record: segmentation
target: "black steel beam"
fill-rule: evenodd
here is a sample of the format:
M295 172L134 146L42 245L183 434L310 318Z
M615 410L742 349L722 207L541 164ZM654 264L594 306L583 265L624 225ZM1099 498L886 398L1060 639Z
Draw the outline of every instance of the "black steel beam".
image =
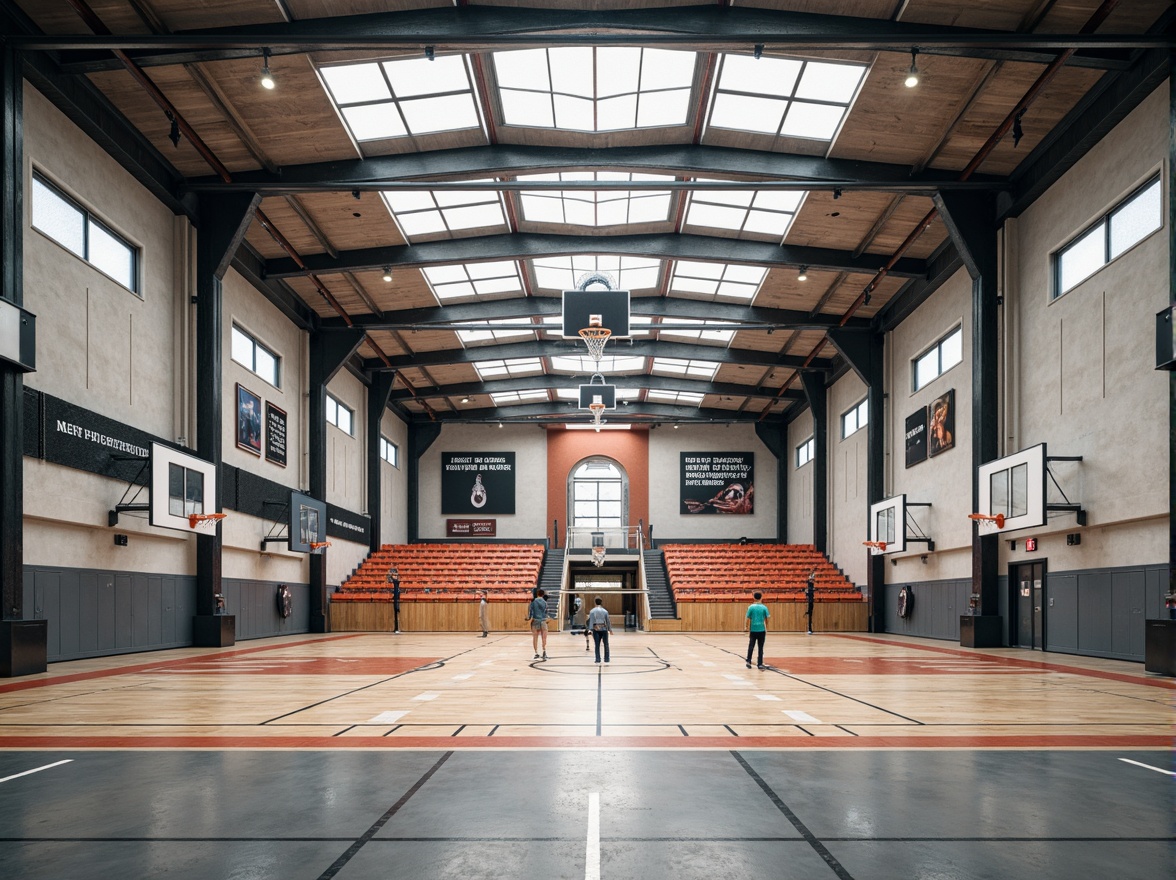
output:
M936 169L913 172L909 166L816 156L687 144L583 148L516 145L492 145L285 166L273 173L263 170L237 173L230 184L213 175L189 180L184 187L193 191L219 191L245 187L269 195L336 190L379 191L389 182L434 181L448 179L504 177L584 168L588 165L680 176L749 178L754 181L788 181L807 189L882 189L911 192L959 188L998 188L1006 185L1004 178L977 174L965 182Z
M830 455L828 437L826 376L802 370L800 376L802 385L812 416L814 443L812 481L812 542L815 548L823 553L827 553L828 499L828 463ZM796 541L797 536L788 534L788 541Z
M409 418L416 421L463 423L494 423L584 422L591 420L591 416L564 402L538 402L530 404L436 413L434 418L422 415L411 414ZM662 423L668 421L718 423L751 423L759 420L759 414L730 410L646 403L635 403L607 412L603 418L606 423L611 420L617 423ZM767 419L770 424L778 419Z
M307 255L304 268L288 257L267 261L266 277L275 278L337 274L348 271L379 270L386 266L409 268L510 259L523 259L572 254L601 254L758 265L763 267L804 266L814 269L873 275L886 263L886 255L864 254L855 257L852 253L823 248L790 246L696 235L670 234L587 236L539 234L507 234L340 252L336 258L326 254ZM901 259L888 271L891 276L910 278L926 275L925 260Z
M386 371L372 377L366 397L367 420L366 431L367 507L370 522L369 539L369 550L374 553L381 547L383 530L382 465L381 451L382 427L381 422L387 406L395 377L394 373Z
M471 364L487 360L565 356L588 357L581 343L561 340L544 340L526 342L479 346L468 348L417 352L409 355L391 356L388 364L375 358L363 362L362 369L374 371L454 364ZM818 360L806 365L804 356L785 355L746 349L736 349L664 340L638 340L612 350L608 355L690 359L727 364L824 370L832 369L833 361Z
M385 312L381 315L356 315L349 324L341 318L321 319L322 329L343 329L351 325L368 331L389 330L407 331L420 330L455 329L453 325L474 321L524 319L561 315L561 299L554 297L517 298ZM812 315L806 311L765 308L745 305L663 297L633 297L630 301L632 315L669 319L718 320L741 324L759 324L765 329L824 329L843 325L837 315ZM850 319L844 326L851 328L871 326L869 319Z
M403 388L392 391L391 400L401 402L417 399L449 398L483 394L505 393L538 389L574 389L588 381L586 377L545 374L480 382L469 382L436 387L417 387L412 391ZM777 399L776 389L729 383L717 383L704 380L642 374L606 377L607 383L621 387L707 394L735 397L757 397ZM787 391L781 399L802 399L802 395L795 391Z
M1139 35L1032 34L759 9L697 6L617 10L470 7L412 10L179 32L168 37L137 34L100 37L65 35L25 38L19 45L29 48L87 50L128 49L140 67L259 56L263 45L276 54L382 49L480 50L545 45L635 45L748 51L758 43L770 51L858 49L907 53L912 45L927 53L1048 64L1062 48L1096 51L1079 53L1068 62L1075 66L1111 67L1122 59L1113 50L1156 46ZM102 56L89 55L80 61L78 71L86 73L108 69Z

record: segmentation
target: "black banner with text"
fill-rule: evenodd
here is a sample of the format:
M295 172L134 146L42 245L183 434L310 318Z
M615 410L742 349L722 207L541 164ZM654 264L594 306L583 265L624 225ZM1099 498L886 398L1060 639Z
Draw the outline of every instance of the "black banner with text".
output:
M515 514L515 452L442 452L442 514Z
M680 514L733 514L748 515L754 513L754 452L711 453L707 452L681 452Z

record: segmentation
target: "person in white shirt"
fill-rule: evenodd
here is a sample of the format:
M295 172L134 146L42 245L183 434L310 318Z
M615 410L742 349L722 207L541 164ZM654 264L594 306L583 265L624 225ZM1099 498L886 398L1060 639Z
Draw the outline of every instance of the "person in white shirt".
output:
M612 631L610 618L607 610L603 608L601 597L597 596L594 601L595 607L589 612L586 625L595 642L595 663L601 663L601 642L604 646L604 663L610 663L609 635Z

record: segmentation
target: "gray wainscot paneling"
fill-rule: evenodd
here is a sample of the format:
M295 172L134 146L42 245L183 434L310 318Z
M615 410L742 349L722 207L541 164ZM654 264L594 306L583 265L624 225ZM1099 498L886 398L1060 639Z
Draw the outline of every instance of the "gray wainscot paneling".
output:
M971 581L959 579L949 579L923 582L909 582L886 584L884 592L884 611L885 631L898 634L959 641L959 617L967 608ZM898 616L897 608L898 594L904 584L909 584L914 596L913 612L905 619Z
M188 646L192 644L192 620L195 613L195 580L194 576L26 566L23 579L24 607L32 610L32 617L48 620L47 656L50 662ZM290 584L293 612L289 618L279 616L277 602L277 582L226 580L223 584L228 612L237 615L237 640L245 640L309 631L309 587L305 584Z

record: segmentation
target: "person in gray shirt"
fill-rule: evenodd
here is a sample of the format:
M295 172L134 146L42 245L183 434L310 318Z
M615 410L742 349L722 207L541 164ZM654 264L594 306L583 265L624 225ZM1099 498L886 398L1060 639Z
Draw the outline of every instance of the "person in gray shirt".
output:
M530 623L533 641L534 659L540 659L539 648L539 640L542 639L542 659L547 660L546 648L548 631L546 623L547 613L547 603L545 597L545 590L537 589L534 597L528 606L527 619Z
M603 608L601 597L597 596L594 601L595 607L589 612L586 623L587 629L591 633L595 643L595 663L601 663L601 642L604 646L604 663L610 663L609 635L612 631L610 618L607 610Z

